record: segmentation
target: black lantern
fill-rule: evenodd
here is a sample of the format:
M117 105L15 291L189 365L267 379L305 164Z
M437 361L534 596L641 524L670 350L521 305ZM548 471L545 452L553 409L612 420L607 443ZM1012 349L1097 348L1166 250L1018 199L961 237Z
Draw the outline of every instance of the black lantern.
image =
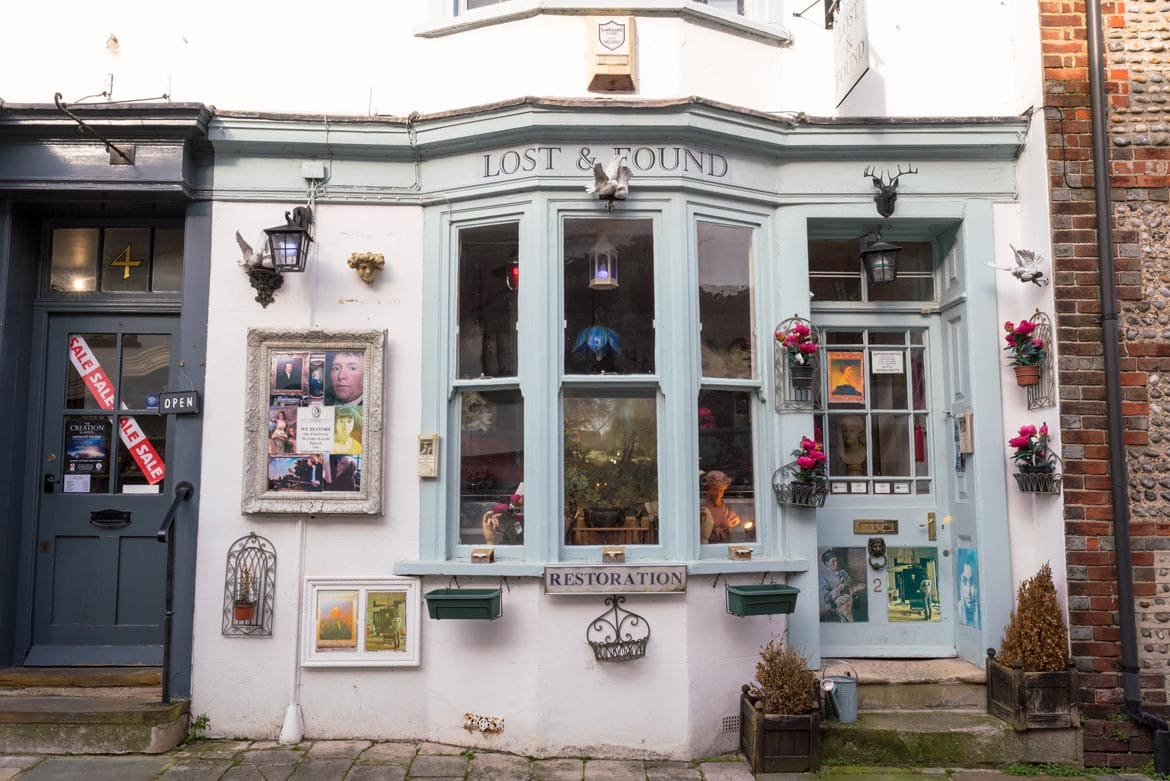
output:
M881 240L879 234L876 241L861 251L861 259L865 267L870 283L876 285L895 281L897 272L896 263L897 253L901 251L902 247Z
M619 287L617 250L603 233L590 250L588 256L590 266L589 287L596 290L611 290Z
M309 245L313 241L308 229L314 219L310 207L297 207L291 211L285 213L286 225L265 229L267 235L272 262L275 269L281 272L304 272Z

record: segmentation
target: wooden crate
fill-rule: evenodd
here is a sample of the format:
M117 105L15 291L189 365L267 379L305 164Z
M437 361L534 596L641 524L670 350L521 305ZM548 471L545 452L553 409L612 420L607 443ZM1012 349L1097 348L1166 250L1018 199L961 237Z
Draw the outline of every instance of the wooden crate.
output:
M819 729L820 714L793 715L767 714L756 708L756 698L751 697L745 685L741 697L740 748L747 760L753 773L815 771L820 763Z
M1071 669L1055 672L1029 672L1004 666L989 655L987 662L987 678L986 691L988 712L1012 725L1017 730L1065 728L1079 726L1079 715L1077 707L1075 685L1075 671Z

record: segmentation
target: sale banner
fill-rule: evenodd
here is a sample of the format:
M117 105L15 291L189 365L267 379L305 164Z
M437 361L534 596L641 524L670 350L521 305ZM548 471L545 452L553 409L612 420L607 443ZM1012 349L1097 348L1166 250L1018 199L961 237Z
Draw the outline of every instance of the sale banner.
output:
M70 361L84 381L92 396L102 409L114 410L115 387L83 337L71 334L68 348ZM119 417L120 439L149 483L153 486L165 478L165 464L133 416Z

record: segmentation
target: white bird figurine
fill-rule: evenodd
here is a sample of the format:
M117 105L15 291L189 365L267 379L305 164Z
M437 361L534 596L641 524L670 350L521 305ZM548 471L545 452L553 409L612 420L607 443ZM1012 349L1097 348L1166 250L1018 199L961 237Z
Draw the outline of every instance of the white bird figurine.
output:
M273 268L273 264L271 259L266 252L266 244L262 242L260 251L258 253L254 252L252 247L242 238L241 234L237 230L235 237L242 252L242 265L246 271L249 268L258 267Z
M595 180L594 184L585 188L587 193L596 193L600 199L609 201L625 199L629 191L629 181L631 177L631 172L626 162L625 156L615 155L611 160L608 166L604 166L598 161L594 163L593 168Z
M1039 287L1047 286L1050 282L1047 275L1047 264L1043 257L1038 253L1028 250L1018 250L1009 244L1014 254L1016 263L1014 267L1004 266L988 263L991 267L1012 272L1013 276L1023 282L1031 282Z

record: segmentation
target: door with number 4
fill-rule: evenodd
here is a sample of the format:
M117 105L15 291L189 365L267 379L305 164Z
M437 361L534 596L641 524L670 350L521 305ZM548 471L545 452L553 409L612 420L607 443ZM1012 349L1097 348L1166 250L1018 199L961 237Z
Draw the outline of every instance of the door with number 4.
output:
M169 433L171 418L158 414L158 394L169 389L178 317L92 316L53 316L48 321L40 451L42 473L38 499L32 641L26 665L157 664L161 662L166 548L155 537L173 494L166 464L176 445Z

